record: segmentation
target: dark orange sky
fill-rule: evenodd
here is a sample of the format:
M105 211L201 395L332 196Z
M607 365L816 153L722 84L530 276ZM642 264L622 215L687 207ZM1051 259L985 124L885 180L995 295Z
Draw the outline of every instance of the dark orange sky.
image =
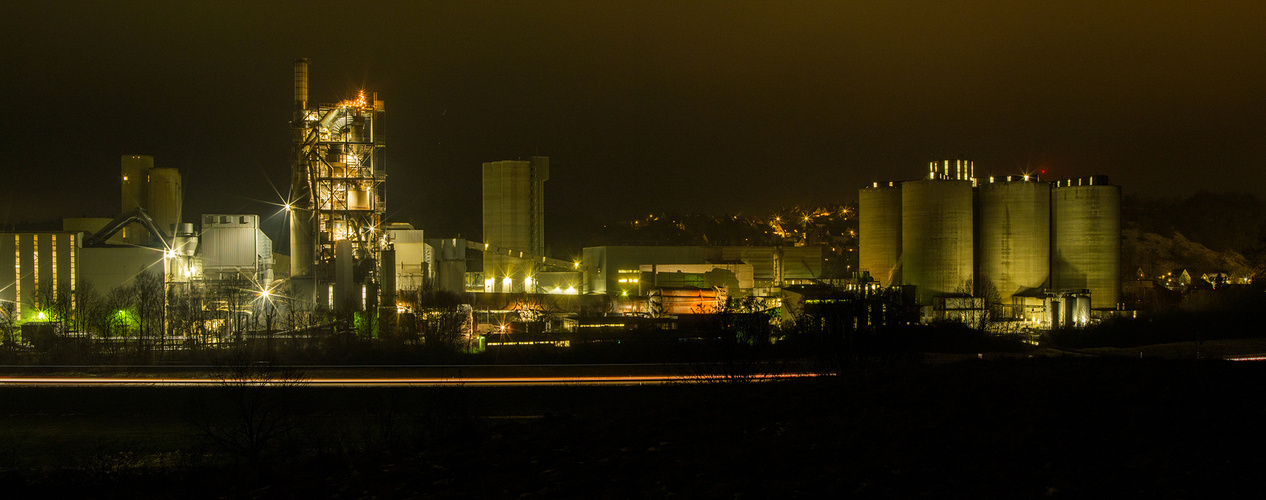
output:
M363 86L387 102L388 214L443 236L479 232L479 163L539 154L551 156L547 232L563 229L587 210L600 220L662 211L762 213L785 204L855 201L857 188L873 181L918 177L931 157L965 155L975 160L980 176L1046 169L1050 178L1105 173L1127 193L1166 197L1204 190L1266 193L1266 175L1258 165L1266 155L1266 36L1262 2L1077 1L917 2L354 2L216 2L206 5L164 1L14 6L0 8L0 89L7 117L0 133L0 223L68 215L111 216L118 212L118 155L147 154L186 173L186 220L201 212L266 211L256 200L276 200L269 178L286 192L292 61L301 56L312 59L312 100L337 101Z

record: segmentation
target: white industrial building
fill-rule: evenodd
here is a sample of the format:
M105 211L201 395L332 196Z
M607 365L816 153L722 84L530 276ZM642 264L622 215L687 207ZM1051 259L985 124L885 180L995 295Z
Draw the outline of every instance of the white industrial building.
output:
M202 280L244 280L259 284L270 284L273 280L272 240L259 228L259 215L237 214L204 214L201 218L202 222L198 255L201 261Z

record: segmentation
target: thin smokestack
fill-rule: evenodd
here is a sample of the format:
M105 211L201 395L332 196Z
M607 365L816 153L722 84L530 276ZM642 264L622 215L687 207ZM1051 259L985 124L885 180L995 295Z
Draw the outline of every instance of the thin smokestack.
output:
M299 58L294 64L294 89L295 109L299 110L306 109L308 100L308 66L309 62L307 58Z

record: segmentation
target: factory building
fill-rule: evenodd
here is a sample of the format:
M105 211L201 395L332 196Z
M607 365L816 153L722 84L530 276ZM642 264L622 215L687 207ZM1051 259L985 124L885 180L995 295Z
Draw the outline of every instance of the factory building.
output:
M80 245L82 236L75 232L0 232L0 257L9 264L0 266L0 314L5 315L12 311L13 321L42 320L41 311L50 302L73 292L79 284L80 269L82 257Z
M425 288L460 293L466 291L466 250L469 242L460 238L424 239L424 231L415 229L409 223L387 223L384 228L388 248L383 251L382 266L382 284L384 298L396 301L402 293L415 292Z
M384 289L389 289L395 292L421 289L427 284L434 259L431 247L425 243L423 230L414 229L409 223L394 223L386 226L385 231L391 247L390 262L384 257L383 262ZM386 287L389 278L393 287Z
M508 252L483 252L483 278L491 281L491 292L522 292L531 288L530 282L525 280L539 271L536 257L544 256L544 182L549 179L549 158L542 156L534 156L526 161L500 161L483 163L482 171L483 240L486 245L503 249Z
M386 105L375 94L367 95L363 90L354 98L333 103L310 103L308 92L308 59L300 59L294 63L294 109L292 125L293 154L290 198L287 205L290 215L290 259L292 291L301 300L309 299L332 308L366 309L376 307L379 297L380 277L379 266L386 243L381 226L385 206L383 143L377 125Z
M731 283L731 295L773 295L783 285L813 282L821 278L824 259L824 248L821 244L799 247L737 246L609 246L584 248L580 267L586 270L585 293L604 294L614 297L641 296L658 286L695 283L709 287ZM709 273L717 278L710 280L703 276Z
M466 265L468 241L458 238L445 238L443 239L429 239L425 240L430 252L431 257L428 261L431 272L431 284L435 289L453 292L463 292L465 288Z
M873 276L882 286L913 285L916 289L916 302L927 310L948 310L947 300L972 294L997 303L1003 317L1053 325L1085 324L1091 318L1090 309L1116 309L1120 300L1120 187L1110 185L1105 175L1050 183L1030 175L976 179L971 160L932 161L924 179L901 182L876 183L859 191L860 270ZM925 312L925 319L947 316Z
M273 281L273 262L272 241L260 228L258 215L236 214L202 214L202 221L199 252L202 278L209 281L245 281L264 288Z

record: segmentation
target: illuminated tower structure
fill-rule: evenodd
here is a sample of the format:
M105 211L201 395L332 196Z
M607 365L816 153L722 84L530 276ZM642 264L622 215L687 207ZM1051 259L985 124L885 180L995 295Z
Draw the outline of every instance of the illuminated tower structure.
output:
M318 303L334 308L366 309L374 307L377 298L378 260L384 245L381 222L385 207L384 189L385 173L382 160L383 141L377 136L377 125L384 106L375 93L371 100L362 89L355 98L334 103L310 104L308 100L308 60L300 59L294 64L295 106L292 127L293 148L290 223L292 277L311 282Z
M534 156L528 161L500 161L483 163L482 170L483 239L487 247L483 257L485 290L495 292L532 292L536 264L544 254L544 201L543 184L549 177L549 158L542 156Z

